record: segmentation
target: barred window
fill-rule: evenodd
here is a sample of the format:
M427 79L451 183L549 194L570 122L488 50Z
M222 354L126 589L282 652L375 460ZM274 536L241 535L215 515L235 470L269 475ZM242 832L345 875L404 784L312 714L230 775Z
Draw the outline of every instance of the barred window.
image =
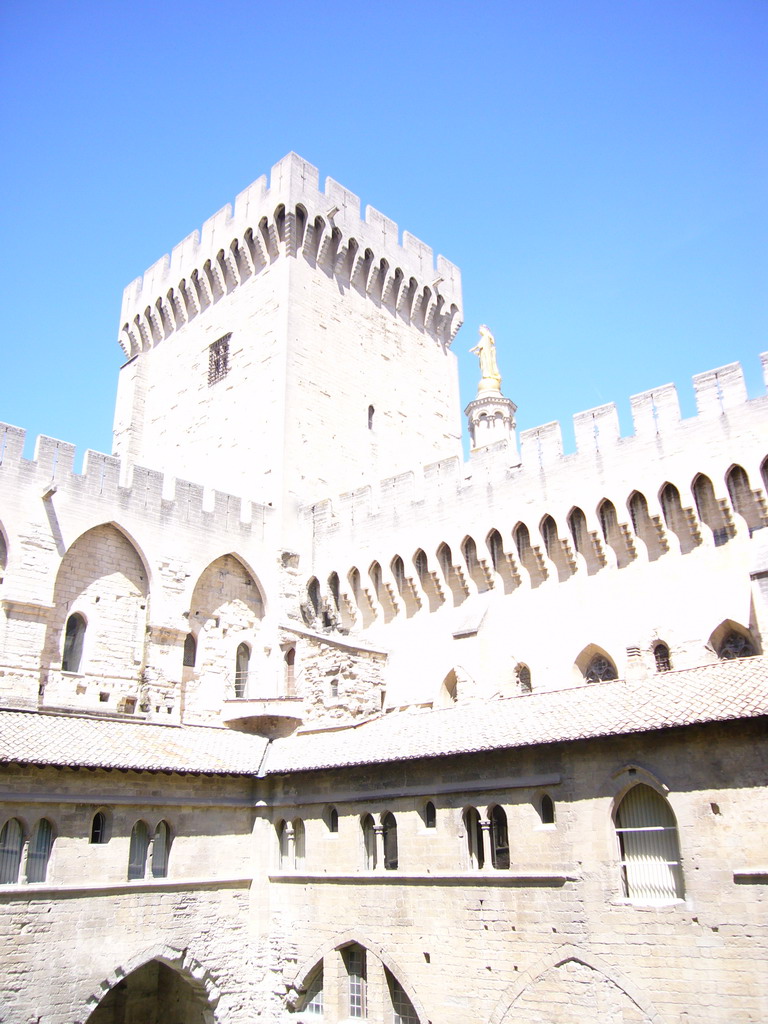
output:
M229 342L231 338L231 333L225 335L209 346L209 354L208 385L211 386L226 376L230 368L229 357Z
M363 1018L367 1017L366 982L366 952L361 946L349 946L344 952L344 956L348 978L348 1016L352 1018Z
M630 899L647 903L662 902L684 898L684 887L676 819L667 801L648 785L638 784L628 792L621 802L616 813L616 830L620 852L624 895Z
M386 976L391 998L393 1014L392 1018L393 1024L419 1024L419 1019L411 1001L402 986L392 974L385 969Z

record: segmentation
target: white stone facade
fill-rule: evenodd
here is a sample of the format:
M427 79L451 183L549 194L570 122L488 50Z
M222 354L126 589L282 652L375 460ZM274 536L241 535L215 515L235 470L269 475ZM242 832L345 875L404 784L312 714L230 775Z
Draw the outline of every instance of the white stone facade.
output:
M732 365L695 376L697 416L683 420L671 384L632 398L634 434L621 438L614 405L575 416L577 451L564 455L557 423L515 436L514 404L499 393L482 394L466 409L474 436L469 463L462 462L453 338L462 320L459 270L370 207L361 219L358 198L292 154L125 290L119 336L128 360L120 372L113 456L90 453L76 475L72 445L40 437L33 460L23 459L23 430L0 427L0 903L3 907L2 1024L122 1024L155 1019L177 1024L325 1021L564 1024L591 1018L610 1024L760 1023L768 1018L765 822L768 608L768 397L748 399L740 367ZM633 814L669 837L667 883L660 882L661 840L649 840L657 897L634 881Z

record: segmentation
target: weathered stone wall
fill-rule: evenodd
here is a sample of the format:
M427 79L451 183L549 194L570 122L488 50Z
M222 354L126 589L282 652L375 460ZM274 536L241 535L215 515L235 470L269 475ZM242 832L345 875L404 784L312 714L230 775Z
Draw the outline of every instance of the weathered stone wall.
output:
M685 1024L694 1017L709 1024L763 1020L768 1010L768 987L762 965L768 952L763 886L744 881L764 863L765 753L762 722L677 730L673 732L413 764L317 774L290 780L285 799L276 792L274 811L256 828L266 860L256 872L272 872L268 900L272 916L297 945L297 984L300 989L319 960L347 941L362 943L389 967L429 1020L547 1021L570 1024L592 1012L605 1024L646 1021ZM677 819L685 883L685 899L665 905L643 905L624 896L612 812L628 787L639 780L665 792ZM470 869L462 810L473 805L484 815L496 803L506 810L512 854L510 870ZM397 871L365 871L360 820L369 812L377 822L386 810L397 818L399 862ZM294 869L278 869L274 819L304 816L307 857ZM544 791L555 800L555 825L542 825L538 809ZM435 829L424 827L424 800L432 798L438 811ZM328 806L339 810L339 833L328 832Z

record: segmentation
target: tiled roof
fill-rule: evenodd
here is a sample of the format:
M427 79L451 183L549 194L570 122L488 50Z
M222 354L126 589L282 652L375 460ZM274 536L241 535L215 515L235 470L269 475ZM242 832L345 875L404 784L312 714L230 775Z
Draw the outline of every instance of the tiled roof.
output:
M268 752L264 771L266 775L502 749L656 730L694 724L768 715L768 657L755 657L655 675L645 681L592 683L568 689L486 701L474 701L440 710L394 713L349 729L309 732L274 741Z
M209 774L248 775L258 773L267 742L264 738L237 732L224 728L158 725L45 712L0 710L0 762L60 766L70 766L167 771Z

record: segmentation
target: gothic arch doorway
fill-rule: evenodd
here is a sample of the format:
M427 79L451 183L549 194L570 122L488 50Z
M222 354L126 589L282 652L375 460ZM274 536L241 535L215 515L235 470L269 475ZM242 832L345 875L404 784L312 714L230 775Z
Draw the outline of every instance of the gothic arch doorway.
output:
M152 959L121 978L110 990L87 1019L86 1024L173 1024L215 1024L214 1014L206 995L204 986L157 959Z

